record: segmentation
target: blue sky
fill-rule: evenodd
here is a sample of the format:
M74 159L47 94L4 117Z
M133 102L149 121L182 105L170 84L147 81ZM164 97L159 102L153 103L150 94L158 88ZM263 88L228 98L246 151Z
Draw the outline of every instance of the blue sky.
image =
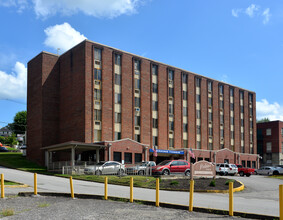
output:
M93 41L104 44L187 70L256 92L257 98L257 119L268 117L272 120L283 120L283 103L281 92L283 77L283 0L177 0L82 0L78 1L62 0L0 0L0 128L11 122L16 112L26 109L27 62L42 51L57 53L57 47L60 54L86 38Z

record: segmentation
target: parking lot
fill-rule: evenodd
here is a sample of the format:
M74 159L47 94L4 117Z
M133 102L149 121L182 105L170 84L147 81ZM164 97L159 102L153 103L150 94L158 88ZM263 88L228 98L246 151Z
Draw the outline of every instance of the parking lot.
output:
M90 199L74 199L59 197L48 197L40 196L38 197L19 197L6 199L0 203L0 212L6 209L10 209L14 210L15 214L9 217L5 217L5 219L60 219L112 219L110 220L119 219L128 220L137 219L135 220L144 219L160 219L164 220L168 219L176 219L180 220L185 219L240 219L242 218L194 212L189 212L185 210L179 210L143 205L141 204L109 201ZM0 216L0 218L4 216Z

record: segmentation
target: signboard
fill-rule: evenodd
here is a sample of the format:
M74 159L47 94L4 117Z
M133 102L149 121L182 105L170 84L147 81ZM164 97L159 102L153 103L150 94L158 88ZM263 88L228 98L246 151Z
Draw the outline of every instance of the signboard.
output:
M174 154L184 155L184 151L179 151L167 150L157 149L156 152L159 153ZM155 151L153 149L149 149L149 153L150 151L151 153Z
M193 164L192 165L191 171L193 176L204 177L208 177L213 176L214 178L216 174L215 165L214 165L211 163L204 160L197 162Z

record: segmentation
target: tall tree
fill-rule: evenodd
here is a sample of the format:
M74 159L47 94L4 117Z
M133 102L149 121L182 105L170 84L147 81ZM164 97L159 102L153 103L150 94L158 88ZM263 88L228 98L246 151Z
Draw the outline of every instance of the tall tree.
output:
M264 117L266 118L263 118L259 120L257 120L257 123L262 123L271 121L268 119L270 118Z
M13 133L18 134L24 134L26 130L27 118L27 111L21 111L17 113L16 114L14 118L14 120L12 124L9 124L13 132Z

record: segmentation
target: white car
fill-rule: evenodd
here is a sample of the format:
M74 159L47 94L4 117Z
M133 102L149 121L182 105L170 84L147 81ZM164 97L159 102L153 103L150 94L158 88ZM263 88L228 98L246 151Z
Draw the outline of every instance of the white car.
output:
M216 164L216 174L218 174L222 176L223 175L234 175L238 173L238 167L234 164L222 163L218 163L220 164Z
M91 166L86 167L84 170L84 174L89 175L93 174L97 175L106 174L114 174L121 175L125 173L125 165L122 164L118 162L114 161L109 161L105 162L99 162L98 164Z

